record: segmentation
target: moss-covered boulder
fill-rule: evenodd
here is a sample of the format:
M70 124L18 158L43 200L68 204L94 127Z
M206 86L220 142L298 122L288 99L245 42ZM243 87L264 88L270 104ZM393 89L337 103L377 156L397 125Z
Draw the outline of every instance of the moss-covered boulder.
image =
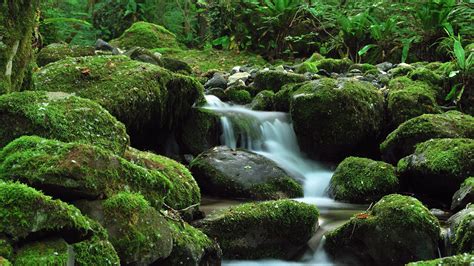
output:
M305 246L308 241L314 234L318 225L318 211L316 207L311 205L290 200L279 200L256 203L249 203L213 212L203 220L198 223L198 227L210 237L216 239L222 249L225 258L234 259L249 259L272 258L288 259L292 257Z
M447 266L451 265L464 266L471 266L474 262L474 254L470 254L466 253L465 254L455 255L456 256L445 257L433 260L426 261L422 261L414 262L407 264L407 266Z
M387 98L387 108L390 121L390 128L396 128L402 123L410 119L424 114L437 113L441 113L441 110L437 103L438 89L427 83L422 81L414 81L406 77L400 77L390 81L388 86L389 92Z
M187 75L191 74L193 70L188 64L182 61L176 59L163 57L158 53L142 47L134 47L128 50L127 50L125 54L132 59L135 60L160 66L171 71Z
M272 161L258 154L243 149L233 150L223 146L215 147L201 154L191 162L190 169L203 192L205 194L231 198L242 198L262 200L267 199L294 198L303 196L303 187Z
M442 114L426 114L409 120L400 125L397 129L388 135L384 142L379 146L382 153L382 158L386 161L392 163L397 163L399 159L412 153L415 149L416 144L435 138L474 138L474 117L455 111L450 111Z
M19 90L22 86L23 81L27 72L28 65L33 61L32 39L33 31L37 21L37 10L40 0L24 0L22 1L1 1L0 6L0 70L0 95L10 92Z
M451 210L458 211L462 209L470 203L474 203L474 176L473 178L472 176L468 178L462 183L460 188L455 193L452 198L451 206Z
M130 148L126 152L124 156L126 159L151 171L155 171L163 175L172 183L164 202L170 207L177 210L185 209L191 206L199 206L201 198L200 189L190 172L185 166L169 158L149 152L145 152Z
M303 75L274 70L268 71L261 71L257 73L254 82L257 91L269 90L274 92L278 92L284 85L292 83L299 83L303 82L307 80Z
M145 48L149 49L158 48L179 48L179 45L174 34L162 26L146 22L141 21L135 23L129 28L118 38L111 41L110 44L121 48L128 49L136 46Z
M129 143L129 139L124 126L99 105L89 100L76 97L70 94L62 93L34 92L16 92L9 94L0 96L0 137L0 148L6 145L11 141L23 135L35 135L67 142L75 142L92 144L112 151L122 155Z
M347 72L353 63L350 59L347 58L341 59L323 58L325 59L318 60L314 62L315 67L320 70L324 69L325 70L330 73L332 72L339 73L343 73Z
M226 98L233 103L243 105L251 103L252 99L250 92L245 89L242 89L238 87L233 87L226 90L225 91Z
M290 112L291 98L292 100L293 93L306 84L307 83L291 83L293 84L288 84L283 86L281 90L274 94L273 99L274 109L275 111L286 112Z
M156 171L149 171L101 148L89 145L76 143L66 143L54 140L49 140L33 136L24 136L12 142L0 151L0 179L7 180L17 180L39 189L52 196L66 200L89 199L98 199L111 196L121 191L131 191L143 193L153 206L160 207L171 186L166 176Z
M178 142L183 153L188 154L197 155L211 148L219 145L222 130L220 122L220 116L212 111L201 108L193 108L189 114L188 118L183 122Z
M272 111L274 108L273 98L275 94L273 91L265 90L260 92L254 97L254 98L250 104L250 108L253 110L262 111Z
M171 253L173 242L171 231L165 218L155 209L150 204L141 194L123 192L103 201L83 201L75 202L75 205L84 213L101 224L107 229L110 241L115 248L123 265L148 265L160 259L168 257Z
M329 161L336 161L360 152L370 150L380 133L384 114L383 95L374 87L368 83L351 80L337 80L325 78L306 83L293 92L290 109L296 135L303 150L314 157Z
M377 201L384 196L398 191L399 181L395 173L395 168L391 165L384 162L375 161L367 158L349 157L341 162L336 169L331 179L329 186L329 196L337 200L353 203L368 203Z
M427 67L418 67L408 73L407 77L413 80L419 81L423 81L435 86L439 86L443 85L443 77L437 73L434 69L430 69Z
M78 96L94 100L105 108L120 121L124 123L135 147L155 148L164 142L171 131L179 127L180 121L186 117L194 103L203 99L203 88L201 84L191 77L173 73L158 66L133 60L125 56L93 56L91 57L69 58L58 61L43 68L35 75L36 90L53 91L59 91L74 93Z
M184 222L169 220L169 224L172 231L173 239L173 248L171 254L166 259L159 262L159 265L169 266L180 265L186 266L203 265L220 265L221 261L222 253L221 249L215 241L211 239L201 231Z
M41 67L53 62L59 61L68 57L74 57L91 56L95 55L95 48L92 46L86 46L70 45L66 43L55 43L47 46L41 49L37 56L37 64Z
M448 221L450 228L450 233L449 238L450 244L450 250L452 254L472 253L474 250L474 205L469 205L467 208L457 213L451 217Z
M393 194L384 197L366 212L356 215L343 225L336 229L326 234L326 241L325 248L333 257L342 259L347 256L353 257L363 265L401 265L413 261L433 259L438 257L438 245L440 230L439 222L422 203L412 197Z
M418 144L414 153L400 160L397 167L401 182L416 192L437 199L446 201L450 201L453 195L464 181L467 178L474 172L474 139L460 139L434 139Z

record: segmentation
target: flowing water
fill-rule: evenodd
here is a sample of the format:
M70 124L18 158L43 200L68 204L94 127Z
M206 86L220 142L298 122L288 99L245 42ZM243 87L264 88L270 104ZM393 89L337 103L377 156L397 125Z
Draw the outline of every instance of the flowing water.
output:
M309 248L305 255L297 262L271 260L263 261L226 261L224 265L310 265L321 264L328 265L332 264L322 248L322 244L324 240L322 236L326 231L332 229L341 224L351 216L365 208L362 206L340 203L328 198L326 192L332 173L328 168L306 157L300 150L290 117L287 113L254 111L242 106L225 103L215 96L206 95L207 104L205 108L220 115L223 133L221 137L221 143L231 148L244 148L269 158L295 178L303 182L304 186L304 198L296 200L316 205L320 210L320 227L316 235L309 243ZM224 205L232 205L236 203L228 202L215 207L220 208Z

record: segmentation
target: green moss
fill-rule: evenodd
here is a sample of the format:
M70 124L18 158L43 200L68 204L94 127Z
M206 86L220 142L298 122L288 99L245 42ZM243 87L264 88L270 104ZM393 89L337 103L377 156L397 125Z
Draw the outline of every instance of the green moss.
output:
M474 171L474 139L434 139L418 144L413 154L404 158L399 161L397 170L400 174L400 178L412 186L415 191L427 194L436 198L441 198L450 199L455 192L469 175Z
M69 58L50 64L37 73L35 77L37 90L70 92L82 97L96 101L126 125L127 129L133 140L139 141L145 139L157 131L163 130L167 132L172 128L176 128L188 113L194 103L203 100L203 87L193 78L170 72L158 66L133 60L125 56L96 56L92 57Z
M68 248L68 243L62 239L57 238L53 239L44 240L39 242L35 242L29 243L21 247L17 253L14 261L15 265L23 265L27 266L40 265L67 265L69 258L72 254L73 250Z
M273 91L265 90L260 92L255 96L250 105L251 110L267 111L271 111L274 109L273 98L275 94Z
M367 150L366 144L374 142L381 130L384 110L383 103L383 97L379 91L369 83L361 82L352 80L348 81L325 78L308 82L298 88L293 94L290 111L297 137L301 147L310 154L317 157L319 156L325 160L337 160L345 158L349 154L353 154L360 146Z
M275 94L273 98L274 105L275 111L285 112L289 112L290 110L290 104L293 93L299 89L299 88L305 84L306 83L292 83L290 84L284 85L281 90L276 93Z
M460 219L451 229L453 230L450 241L451 241L452 249L454 254L472 253L474 249L474 207L471 206L460 212L462 213L464 212Z
M300 74L309 73L317 73L318 71L318 69L315 63L313 62L305 61L296 67L296 72Z
M5 239L0 239L0 257L7 258L12 258L13 254L13 248L10 242Z
M73 248L75 255L75 262L77 265L81 265L85 266L90 265L120 265L120 261L116 251L112 245L108 240L104 240L97 237L93 237L92 239L73 244Z
M424 81L436 86L438 85L442 85L443 81L443 78L434 71L424 67L420 67L413 70L408 74L408 78L415 80Z
M91 56L95 55L95 48L92 46L83 46L71 45L64 43L55 43L47 46L41 49L41 50L37 55L37 64L41 67L53 62L55 62L68 57L74 57Z
M412 261L436 258L438 254L438 243L440 231L440 226L438 221L423 204L415 198L393 194L384 197L366 212L355 216L348 222L336 229L327 233L325 248L334 256L354 254L362 263L382 265L401 265Z
M110 42L111 45L116 46L127 49L137 46L149 49L158 48L178 48L179 46L175 35L168 30L162 26L146 22L141 21L135 23L129 28L118 38L111 41Z
M0 43L0 95L14 91L19 91L27 74L27 68L34 58L32 49L31 40L33 30L36 24L36 13L40 0L24 0L22 1L2 1L0 4L0 36L2 36Z
M406 265L410 266L437 266L450 265L465 266L469 266L473 264L474 262L474 254L470 254L466 253L465 254L455 255L456 256L445 257L433 260L427 261L425 261L413 262Z
M388 72L391 76L395 78L396 77L405 76L415 69L415 67L408 64L401 64L391 69Z
M402 123L412 118L429 113L440 113L441 110L437 103L437 89L422 81L413 81L406 77L400 77L390 81L388 86L389 92L387 98L387 107L391 124L391 126L395 128Z
M231 259L233 258L246 259L271 258L287 258L295 247L302 247L314 235L316 226L318 221L318 212L317 207L289 200L281 200L277 201L270 201L258 203L249 203L213 212L202 221L201 228L209 237L217 239L223 251L224 257Z
M326 58L327 59L322 59L315 62L315 66L319 69L323 69L331 73L331 72L340 73L344 73L348 71L350 67L353 63L351 60L346 58L342 59L338 59Z
M7 259L1 256L0 257L0 266L10 266L12 265L10 261Z
M63 93L31 92L21 92L0 96L0 123L3 127L0 130L0 147L4 146L14 139L23 135L37 135L69 142L75 141L76 142L93 144L110 150L119 154L122 154L129 143L129 139L124 126L99 105L91 101Z
M395 164L399 159L412 153L415 149L415 145L433 138L474 138L474 119L472 116L455 111L450 111L442 114L426 114L409 120L401 124L396 130L389 134L385 140L380 146L384 160Z
M363 73L370 72L376 74L378 73L378 71L377 67L371 64L363 63L365 64L354 64L350 66L349 71L352 70L356 69L359 70Z
M370 159L354 157L348 157L339 164L330 182L329 189L329 195L337 200L355 203L369 203L378 200L385 195L397 192L399 184L398 178L395 174L395 170L392 165L382 162L374 161Z
M246 90L242 89L230 89L226 90L226 95L229 100L237 104L247 104L251 102L252 101L252 97L250 93Z
M69 238L78 240L85 239L91 232L91 225L88 219L81 215L80 211L74 207L58 200L54 200L38 191L23 184L0 181L0 234L9 236L15 242L23 239L34 233L44 232L61 234L61 232L68 232Z
M103 149L89 145L74 143L65 143L54 140L49 140L38 137L30 137L26 136L15 140L1 150L0 155L0 179L7 180L17 180L41 189L47 193L63 199L95 199L103 197L109 197L121 191L127 191L142 192L155 207L160 207L171 186L169 180L161 172L149 171Z
M215 146L219 145L219 140L221 132L220 116L212 111L200 108L193 108L188 117L183 124L182 130L180 136L180 147L183 148L183 152L197 156L199 154Z
M183 165L170 158L148 152L143 152L129 147L125 155L125 158L134 163L152 171L156 171L165 176L170 181L172 185L165 199L165 203L174 209L181 210L193 205L199 204L201 199L200 190L196 182L188 169Z
M303 75L272 70L268 71L262 71L258 72L256 76L254 81L257 91L269 90L275 92L280 91L283 86L287 84L294 83L300 83L306 81L306 79Z

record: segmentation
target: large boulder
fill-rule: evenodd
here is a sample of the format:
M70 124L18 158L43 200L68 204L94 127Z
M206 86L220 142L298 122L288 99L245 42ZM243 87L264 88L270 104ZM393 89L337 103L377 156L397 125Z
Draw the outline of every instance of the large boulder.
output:
M474 139L433 139L417 145L415 152L399 161L397 168L402 184L408 187L414 191L432 198L450 202L454 193L456 192L465 179L474 173Z
M171 182L171 186L165 199L165 203L170 207L177 210L185 209L193 206L197 208L200 203L201 199L200 189L198 185L188 169L180 163L172 159L149 152L145 152L130 148L125 153L124 158L151 171L155 171L163 175Z
M363 265L401 265L413 261L433 259L438 257L438 244L440 232L439 222L421 202L412 197L393 194L384 197L366 212L356 215L343 225L336 229L326 234L325 249L333 256L340 259L350 256Z
M129 28L118 38L111 41L110 42L111 45L122 48L127 49L137 46L149 49L158 48L178 48L179 46L175 35L168 30L162 26L146 22L141 21L135 23Z
M348 157L339 164L332 177L329 186L329 196L337 200L353 203L368 203L377 201L384 196L398 191L399 181L395 173L395 168L391 165L384 162L376 161L370 159L354 157Z
M378 138L381 130L384 113L383 96L375 87L368 83L351 80L337 80L325 78L306 83L294 92L291 101L291 115L298 140L303 150L315 157L328 161L337 161L355 153L371 150L370 145L374 144Z
M34 56L32 48L32 41L33 31L37 22L37 11L40 1L38 0L25 0L21 1L0 1L0 55L0 95L20 89L25 78L29 64L33 61Z
M88 57L67 58L48 65L35 74L35 90L52 91L61 91L71 93L97 102L105 108L120 121L124 123L132 139L133 146L155 149L160 145L165 145L170 132L179 127L180 123L187 115L194 103L203 100L203 87L193 78L171 72L158 66L133 60L125 56L92 56Z
M450 250L452 254L472 253L474 250L474 205L469 205L466 209L462 210L454 215L447 221L450 228L449 241L451 245Z
M258 200L303 197L303 187L272 161L263 156L246 150L240 149L234 150L224 146L215 147L201 154L191 162L190 169L202 190L205 194L225 197L254 199Z
M82 215L79 209L58 200L54 200L38 191L23 184L0 181L0 234L3 240L0 240L1 256L7 256L7 259L14 261L16 265L23 265L27 262L36 265L41 265L46 262L50 262L55 265L65 265L68 261L78 265L89 265L92 261L101 265L118 265L119 261L114 249L108 240L104 229L95 222ZM57 256L52 256L47 250L53 249L58 252ZM74 256L66 256L71 253L77 254Z
M470 203L474 202L474 177L472 176L468 178L462 183L460 188L455 193L452 198L451 206L451 210L458 211L466 206Z
M86 46L70 45L66 43L53 43L41 49L37 55L37 59L36 59L38 66L42 67L50 63L58 61L64 59L68 57L74 57L91 56L95 55L95 48L92 46Z
M16 92L9 94L0 96L0 126L0 148L17 138L24 135L35 135L67 142L75 142L91 144L104 148L122 155L129 143L129 139L124 126L99 105L89 100L76 97L70 94L63 93L33 92Z
M435 113L440 113L441 110L437 103L438 88L428 83L421 81L414 81L406 77L402 77L391 80L388 86L387 105L388 112L391 128L396 128L402 123L410 119L424 114Z
M254 85L258 91L269 90L274 92L278 92L284 85L292 83L299 83L303 82L307 80L304 75L303 75L275 70L271 70L269 71L261 71L257 73L255 78Z
M446 265L447 266L452 265L465 266L469 266L474 264L474 254L470 254L466 253L465 254L455 255L456 256L445 257L433 260L426 261L422 261L414 262L407 264L407 266L442 266Z
M171 254L165 259L156 264L159 265L169 266L180 265L187 266L202 265L220 265L221 262L222 252L220 248L216 242L208 237L208 236L198 229L193 227L185 222L171 221L168 222L172 231L173 239L173 248Z
M308 241L314 234L318 225L318 211L316 207L311 205L290 200L280 200L256 203L249 203L229 208L216 211L197 224L200 229L210 237L216 239L222 249L225 258L234 259L250 259L271 258L290 259L304 247Z
M24 136L12 142L0 151L0 179L7 180L14 180L22 182L39 189L52 196L66 200L91 199L97 199L109 197L122 191L142 192L153 205L160 208L171 185L168 180L162 173L155 171L149 171L99 147L76 143L67 143L35 137Z
M195 156L211 148L219 145L221 133L222 133L221 122L220 116L212 111L200 108L193 108L189 114L188 118L184 120L181 129L179 140L180 148L182 148L182 152L186 154L191 154Z
M173 240L170 228L165 218L155 209L150 204L141 194L123 192L102 201L80 201L73 203L85 214L97 221L107 229L111 243L114 245L122 264L127 265L148 265L160 259L168 257L171 253L173 245Z
M414 152L416 144L435 138L474 138L474 117L457 111L451 111L441 114L426 114L409 120L402 124L394 131L388 135L384 142L379 146L382 153L382 158L386 161L392 163L396 163L402 158Z
M251 102L249 107L253 110L262 111L273 111L274 107L274 105L273 98L275 94L273 91L265 90L258 93Z

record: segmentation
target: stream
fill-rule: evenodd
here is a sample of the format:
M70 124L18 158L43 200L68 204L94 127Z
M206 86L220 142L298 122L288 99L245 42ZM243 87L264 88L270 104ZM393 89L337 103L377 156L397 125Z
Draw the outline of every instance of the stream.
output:
M228 104L211 95L206 95L207 104L204 108L219 114L223 132L221 139L221 144L233 148L243 148L259 154L273 161L293 177L303 183L304 191L304 197L296 200L317 206L320 210L319 227L315 235L308 243L308 248L304 255L296 261L267 260L249 261L224 261L222 265L237 265L241 266L254 265L334 265L322 247L324 242L324 233L337 227L342 224L355 214L365 210L368 206L342 203L333 200L327 197L326 190L333 172L327 167L317 162L311 160L302 153L299 147L289 114L280 112L253 111L244 106ZM219 209L239 204L239 201L204 199L202 203L202 209L206 214L213 210Z

